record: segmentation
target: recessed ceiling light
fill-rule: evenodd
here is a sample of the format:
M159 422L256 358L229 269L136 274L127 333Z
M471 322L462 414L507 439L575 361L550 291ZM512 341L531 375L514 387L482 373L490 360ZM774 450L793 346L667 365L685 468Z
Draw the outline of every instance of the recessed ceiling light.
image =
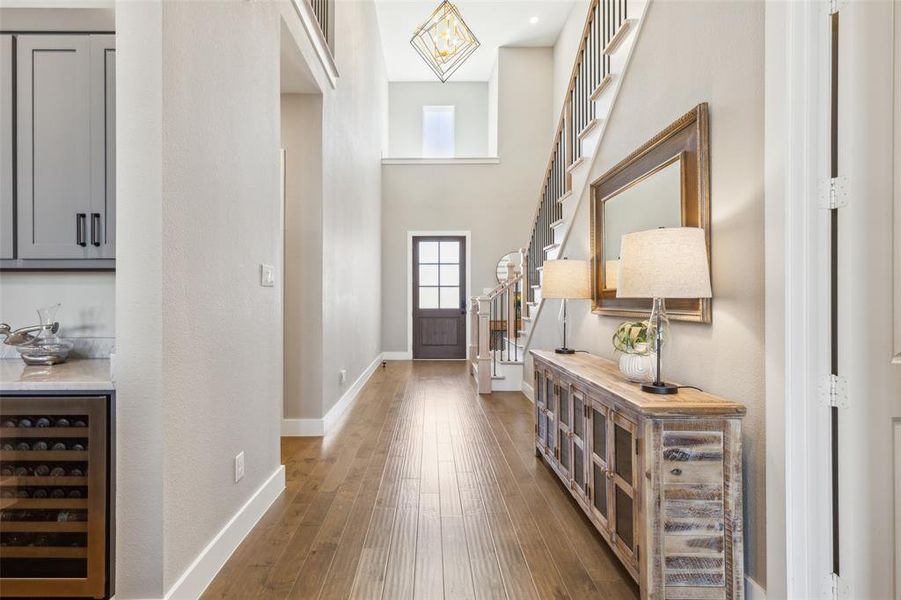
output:
M539 18L538 16L534 16L529 19L529 23L535 25L533 24L537 24L539 22Z

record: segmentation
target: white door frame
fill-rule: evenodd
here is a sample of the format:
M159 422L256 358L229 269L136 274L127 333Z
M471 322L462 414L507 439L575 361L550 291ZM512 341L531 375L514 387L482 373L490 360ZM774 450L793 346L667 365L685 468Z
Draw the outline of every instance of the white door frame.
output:
M467 299L473 296L471 281L472 266L471 255L471 232L467 230L407 230L407 237L406 268L407 272L405 304L406 308L407 348L405 355L395 358L411 360L413 344L412 287L413 275L412 271L413 241L414 237L425 236L457 236L465 238L465 249L466 271L465 275ZM465 318L466 344L466 352L468 357L470 342L469 307L467 303Z
M821 184L830 175L830 33L829 2L819 0L810 2L767 2L766 12L766 223L765 227L766 299L766 388L767 546L768 597L810 600L829 597L832 567L831 412L821 399L822 386L831 371L830 217L819 201Z

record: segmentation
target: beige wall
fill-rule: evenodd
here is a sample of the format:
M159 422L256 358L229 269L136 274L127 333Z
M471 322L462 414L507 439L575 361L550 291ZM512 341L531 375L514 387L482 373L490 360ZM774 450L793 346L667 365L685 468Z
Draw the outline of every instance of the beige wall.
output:
M763 586L766 580L765 556L764 317L764 193L763 186L764 104L763 90L764 4L759 2L688 2L663 0L652 2L590 176L598 177L678 117L702 101L709 102L710 114L713 324L672 323L673 344L664 369L667 377L746 404L748 411L744 424L745 525L747 574ZM590 315L588 302L572 303L573 346L613 359L612 331L623 319ZM583 196L565 253L572 258L589 257L589 202ZM552 347L559 343L556 324L557 300L544 306L533 347Z
M281 100L281 126L282 146L285 150L285 315L285 354L286 358L284 418L316 418L322 417L322 277L323 273L322 190L322 96L309 94L284 94Z
M466 292L471 296L496 285L495 270L497 261L510 251L525 246L538 197L539 186L551 144L551 132L548 126L551 107L552 51L548 48L500 48L498 61L498 152L500 164L466 165L384 165L383 174L382 276L382 350L398 352L407 351L407 232L415 230L471 230L471 280L473 289Z
M281 282L271 289L259 286L261 262L279 267L281 244L279 157L279 14L270 3L124 2L118 8L118 144L119 166L117 330L121 332L117 357L118 417L117 514L117 598L160 598L279 465L279 423L282 393ZM245 452L245 477L234 482L233 458Z
M387 81L382 52L372 51L381 47L374 5L372 1L336 2L336 55L340 79L337 89L323 100L323 165L323 415L333 406L381 352L381 205L382 175L380 160L383 151L385 116L387 109ZM347 380L340 385L338 374L341 369L347 369Z
M429 105L447 105L455 107L455 157L489 157L489 84L485 82L390 82L389 87L389 157L422 157L422 107Z

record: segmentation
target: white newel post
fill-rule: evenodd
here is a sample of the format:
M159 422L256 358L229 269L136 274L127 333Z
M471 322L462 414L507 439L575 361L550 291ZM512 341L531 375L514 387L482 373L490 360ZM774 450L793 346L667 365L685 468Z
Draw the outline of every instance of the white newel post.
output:
M515 285L510 285L516 276L516 266L512 261L507 263L507 282L508 286L505 292L506 312L507 317L506 324L506 333L508 342L516 339L515 291Z
M470 365L470 373L474 375L475 371L476 362L478 358L479 331L478 308L478 297L471 297L469 305L469 317L470 339L468 353L468 357Z
M478 354L477 385L478 393L483 394L491 394L491 365L489 319L490 317L490 299L481 296L478 300Z

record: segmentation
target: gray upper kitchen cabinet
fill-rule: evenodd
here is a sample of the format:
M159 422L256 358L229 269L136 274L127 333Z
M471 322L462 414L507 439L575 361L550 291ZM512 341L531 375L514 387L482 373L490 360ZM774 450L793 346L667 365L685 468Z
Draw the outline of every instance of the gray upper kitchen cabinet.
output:
M91 35L92 143L92 198L90 238L96 252L96 258L115 259L115 235L116 177L115 142L116 137L115 120L115 39L114 35Z
M112 259L115 255L115 139L114 76L115 56L113 35L29 35L16 35L16 183L17 259L43 259L68 260Z
M13 36L4 33L0 38L0 259L14 259L15 226L14 219L14 177L13 168L14 162L13 133L14 129L13 120Z

